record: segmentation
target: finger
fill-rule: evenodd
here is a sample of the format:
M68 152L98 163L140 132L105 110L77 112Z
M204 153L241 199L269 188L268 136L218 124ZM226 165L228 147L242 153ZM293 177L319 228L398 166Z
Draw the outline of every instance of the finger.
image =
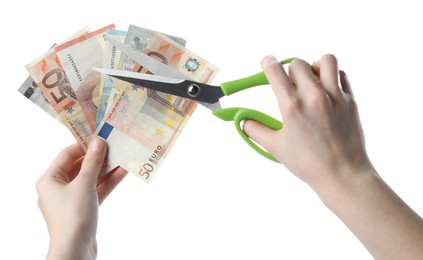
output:
M271 153L271 151L269 151L269 147L271 147L274 142L277 132L258 122L253 120L247 120L244 122L243 129L244 133L251 139L260 145L266 150Z
M262 60L261 65L268 81L271 86L276 97L278 103L280 107L285 104L284 100L294 95L295 93L295 89L293 86L291 81L285 71L282 65L277 61L275 57L271 56L267 56Z
M318 72L319 70L319 75L320 83L324 90L333 98L335 98L340 95L339 76L338 64L337 60L335 56L330 54L326 54L318 61L314 62L313 66Z
M118 167L106 175L106 176L102 181L97 187L97 191L99 200L99 204L101 204L111 193L124 178L126 176L128 172L124 169L120 167Z
M353 99L354 97L354 96L350 83L346 74L344 71L341 71L339 72L340 76L340 80L342 89L344 92L344 93L349 94Z
M107 146L104 140L99 137L93 137L90 143L83 161L81 167L81 169L78 175L75 179L84 183L90 187L96 187L97 181L98 176L102 168L106 153L107 149Z
M103 182L109 175L119 168L119 166L114 167L116 168L110 169L110 166L108 165L108 161L106 158L105 161L104 160L102 168L99 174L99 176L97 180L97 186Z
M44 175L49 177L53 177L63 179L70 178L66 175L74 169L75 162L77 162L84 154L84 152L78 143L69 146L62 150L53 161L48 169Z
M289 76L293 82L299 90L304 90L308 92L311 90L316 90L319 86L318 80L312 71L309 64L303 60L299 59L297 59L292 62L291 63L289 67Z
M79 158L74 162L74 163L72 168L68 171L68 174L67 174L69 178L68 182L70 182L75 179L75 178L78 174L80 171L81 167L84 157L83 156Z
M109 173L114 171L117 167L110 169L110 167L109 162L107 157L104 158L103 164L99 173L99 175L97 179L97 185L101 183L102 181Z

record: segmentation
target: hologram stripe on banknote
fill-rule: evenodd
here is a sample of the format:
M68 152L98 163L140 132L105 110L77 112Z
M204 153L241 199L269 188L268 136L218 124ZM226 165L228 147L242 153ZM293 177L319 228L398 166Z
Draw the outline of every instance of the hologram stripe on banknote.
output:
M97 105L97 110L96 114L95 127L97 128L103 118L107 108L107 104L109 100L110 94L114 95L117 90L113 88L113 79L106 75L101 75L101 79L99 91L99 97ZM121 51L108 41L105 41L105 44L103 58L103 68L117 69L121 54ZM111 29L106 32L107 37L110 37L118 41L123 43L125 39L126 35L126 31L122 31L114 29Z
M149 45L155 34L159 32L144 28L133 25L130 25L128 29L126 37L124 43L139 51L143 51ZM127 54L122 53L120 59L118 69L123 70L127 70L132 71L137 64L136 62L126 55ZM186 40L180 37L175 36L167 34L164 34L171 39L176 42L180 45L185 46L186 44Z

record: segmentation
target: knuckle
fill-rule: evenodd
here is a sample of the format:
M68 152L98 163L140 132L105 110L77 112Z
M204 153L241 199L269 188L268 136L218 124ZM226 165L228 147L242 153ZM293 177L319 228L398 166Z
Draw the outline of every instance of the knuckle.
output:
M322 69L326 71L326 72L334 70L336 70L336 73L339 73L338 68L338 62L336 57L332 54L325 54L321 59L321 65ZM335 82L330 81L332 82L329 83L339 85L339 79ZM326 75L327 73L323 74L321 75ZM339 78L339 76L337 77Z
M333 63L337 63L337 59L335 55L331 54L326 54L321 58L322 60L322 62Z
M291 63L291 66L301 66L306 63L303 59L302 59L296 58L298 59L294 59Z
M72 156L72 154L70 150L69 149L65 149L61 151L60 150L59 156L62 157L67 158L71 158Z
M296 59L292 61L289 66L289 70L291 73L296 70L304 66L305 62L304 60L300 59Z
M314 91L314 93L310 95L309 101L311 106L317 108L324 108L324 109L329 107L330 101L329 96L321 91Z
M358 111L358 107L356 101L353 99L355 98L349 97L347 101L347 102L349 109L353 111L354 112Z
M36 189L39 194L40 189L42 188L43 184L44 180L43 182L43 177L39 177L41 178L38 178L35 184Z
M87 164L95 166L102 165L104 161L104 158L103 158L96 156L88 156L84 158L84 159L85 164Z
M36 180L35 185L36 191L38 195L39 196L40 196L47 190L48 186L48 178L44 175L43 175Z
M346 105L348 107L352 109L357 109L357 105L356 101L352 95L344 92L343 92L339 95L341 96L340 101Z
M282 65L276 60L274 59L271 60L267 58L264 58L262 62L262 66L264 71L268 74L273 74L280 73L281 69L282 71L283 69Z
M303 104L299 98L297 97L293 97L289 99L288 99L286 103L286 111L290 114L292 114L297 113L297 112L302 110Z

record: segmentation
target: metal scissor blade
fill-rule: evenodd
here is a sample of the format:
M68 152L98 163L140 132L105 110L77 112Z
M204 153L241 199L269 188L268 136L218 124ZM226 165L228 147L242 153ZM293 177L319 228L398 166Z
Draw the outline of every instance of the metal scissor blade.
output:
M151 57L144 53L133 48L110 37L105 36L105 39L111 43L117 48L127 55L129 57L134 60L152 73L156 75L165 76L173 78L184 79L190 79L189 77L170 67Z
M105 39L115 46L129 57L134 60L152 73L156 75L164 76L179 79L186 79L191 80L189 77L170 67L166 65L144 53L136 50L132 48L128 45L122 43L112 38L106 36ZM210 110L214 111L222 108L218 99L217 101L212 103L204 102L199 101L199 103L205 107L210 109Z
M159 82L173 84L178 84L185 81L185 79L181 79L158 75L141 73L129 71L111 69L101 68L94 68L94 70L95 70L103 74L104 74L115 77L123 77L128 78L127 82L129 82L135 84L135 83L137 79L144 80L154 81Z
M117 78L135 85L145 87L154 90L190 99L201 102L210 103L216 103L224 94L221 88L216 86L212 86L196 82L190 80L178 79L155 75L126 71L106 69L95 68L95 70L113 77Z

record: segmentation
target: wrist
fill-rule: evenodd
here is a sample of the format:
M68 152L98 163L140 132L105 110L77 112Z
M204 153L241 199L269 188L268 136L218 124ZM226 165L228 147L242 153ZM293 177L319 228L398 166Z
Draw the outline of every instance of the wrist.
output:
M50 241L48 253L46 260L51 260L59 259L63 260L72 259L76 259L91 260L96 259L97 253L97 247L95 238L82 238L75 236L68 238L60 236L55 238L51 237Z
M343 207L348 199L356 197L359 194L364 190L368 189L378 183L383 182L376 170L370 165L357 169L349 168L340 170L331 174L327 174L325 179L317 180L309 185L314 189L314 190L326 206L333 211L336 211L337 207Z
M421 246L423 242L423 223L422 218L411 209L381 178L373 167L367 167L360 170L339 173L336 178L328 179L326 183L312 186L323 202L332 212L340 218L344 223L356 236L376 259L417 259L423 255L423 250Z

